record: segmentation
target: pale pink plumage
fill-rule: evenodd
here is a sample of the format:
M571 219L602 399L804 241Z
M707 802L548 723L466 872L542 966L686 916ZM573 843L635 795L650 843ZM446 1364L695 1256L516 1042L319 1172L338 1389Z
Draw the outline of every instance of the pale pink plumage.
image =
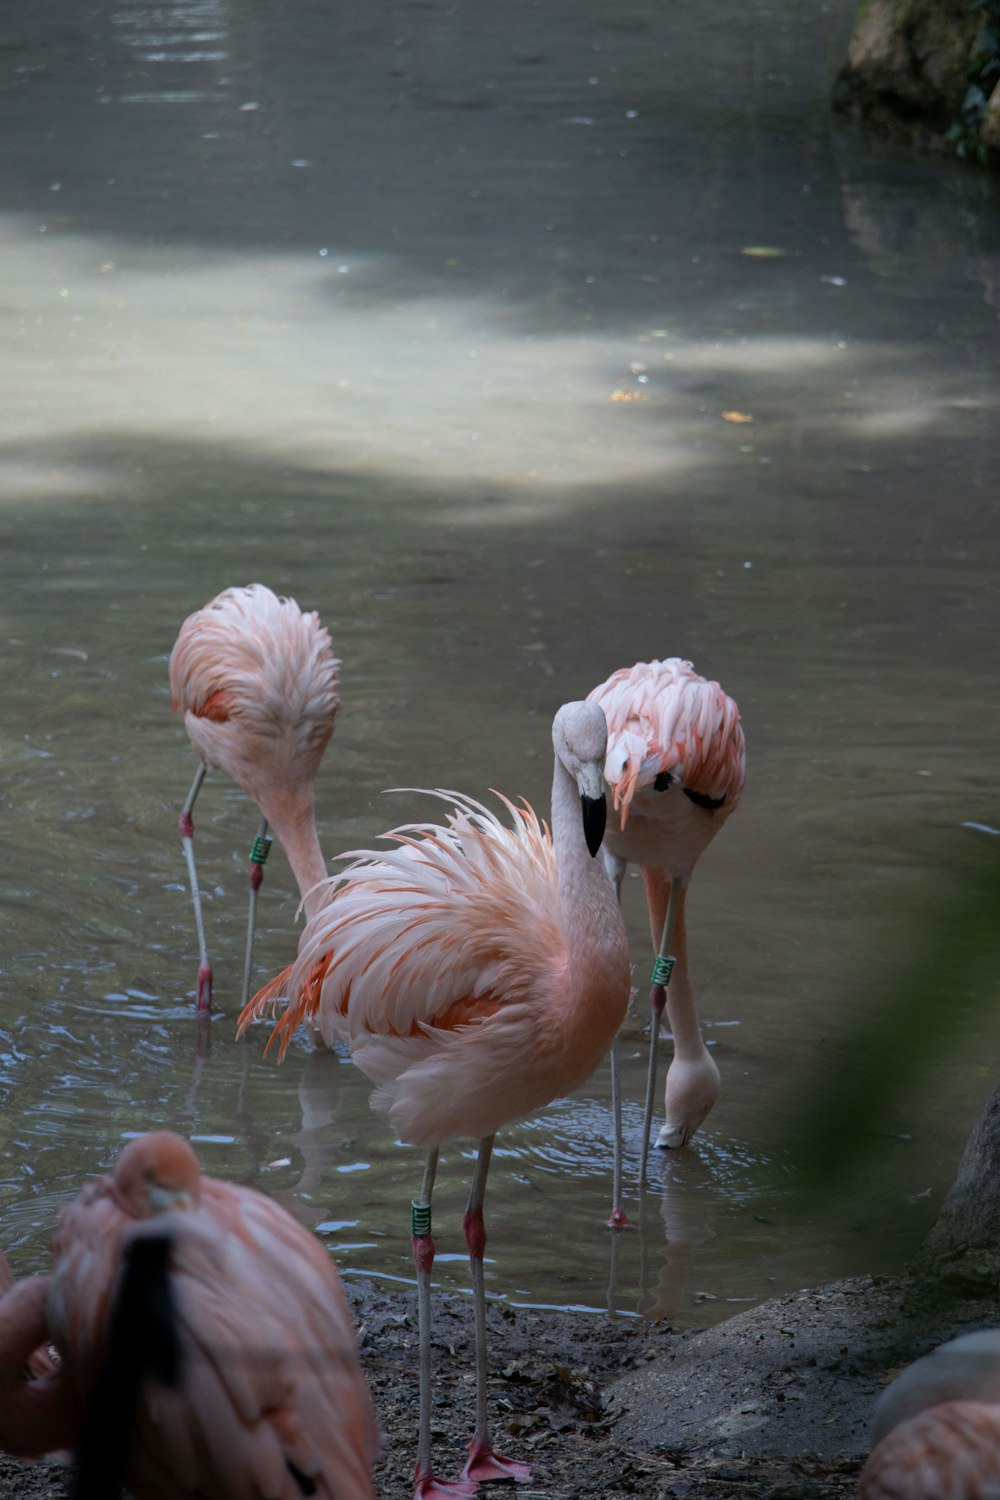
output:
M41 1341L37 1322L13 1337L5 1312L15 1296L37 1311L42 1289L46 1336L51 1337L63 1361L55 1380L29 1382L26 1394L52 1411L50 1431L36 1418L31 1450L17 1436L17 1420L0 1418L0 1445L23 1455L75 1444L79 1432L68 1431L67 1392L84 1406L93 1394L105 1356L109 1317L127 1246L155 1216L171 1234L170 1275L182 1354L180 1387L172 1389L147 1381L140 1398L126 1479L137 1500L241 1500L250 1495L299 1500L303 1492L295 1469L331 1500L373 1500L369 1469L376 1450L374 1415L358 1359L351 1318L332 1262L314 1237L273 1202L252 1190L201 1176L192 1148L178 1137L164 1133L145 1136L127 1146L112 1176L95 1180L63 1211L52 1245L53 1276L20 1284L0 1302L0 1340L5 1366Z
M691 663L677 657L619 669L588 696L603 707L608 721L608 749L605 774L619 820L609 826L605 842L629 860L641 860L642 832L625 833L632 814L652 820L659 835L652 847L661 856L666 848L670 857L660 867L681 872L690 866L738 804L745 780L745 744L737 706L716 681L708 681L695 672ZM667 799L654 785L664 773L703 801L720 803L709 823L688 818L687 810L700 804Z
M891 1432L871 1454L859 1479L858 1500L995 1500L1000 1494L1000 1407L976 1401L954 1401L926 1410Z
M484 806L450 791L435 793L455 803L446 825L410 824L385 835L400 845L394 852L358 852L346 870L330 882L328 900L304 931L295 963L279 987L292 998L276 1029L284 1048L299 1022L314 1021L328 1046L342 1036L362 1070L380 1086L371 1102L389 1118L400 1140L426 1147L462 1134L481 1139L580 1085L604 1056L615 1031L615 1009L623 1014L629 979L621 947L601 941L600 929L577 955L581 934L571 932L560 892L553 842L531 808L506 803L514 825L507 828Z
M355 852L347 869L331 881L325 901L306 926L295 963L243 1011L241 1028L284 995L289 1003L275 1030L283 1053L297 1024L312 1020L327 1042L346 1038L355 1061L378 1085L372 1100L402 1140L429 1148L428 1203L438 1145L456 1135L478 1137L486 1164L496 1129L577 1088L600 1062L625 1014L630 986L627 940L617 904L580 817L604 804L603 765L607 739L604 714L591 704L561 708L552 728L555 748L551 837L530 808L505 802L514 826L508 828L483 805L450 792L433 793L454 803L446 825L408 824L387 836L399 846L389 852ZM522 1467L497 1460L488 1446L484 1396L466 1471L468 1478L525 1477ZM484 1165L476 1177L465 1224L477 1297L482 1295ZM429 1472L429 1405L418 1457L418 1494L432 1497L439 1492ZM429 1233L414 1241L419 1276L430 1275ZM485 1352L476 1348L480 1389L485 1381Z
M339 709L339 662L316 612L303 613L294 599L280 598L262 584L227 589L184 621L170 657L170 685L175 710L183 714L186 732L204 765L227 772L254 801L283 844L303 897L327 874L314 827L314 780Z
M227 590L184 622L170 657L170 679L174 710L183 713L186 730L199 757L199 766L179 819L180 835L188 869L199 948L197 1011L204 1016L211 1010L213 974L207 946L194 853L193 808L208 767L225 769L257 804L262 819L249 856L249 909L242 991L244 1005L249 994L258 892L269 845L267 829L272 826L287 855L307 914L313 912L326 870L315 826L314 781L339 708L338 683L339 662L332 654L329 635L315 613L303 614L294 600L279 598L261 584Z
M1000 1493L1000 1330L990 1329L960 1336L912 1364L882 1393L873 1422L873 1448L859 1479L858 1500L994 1500Z
M701 678L687 661L673 657L618 670L588 696L605 710L608 722L608 752L604 771L618 817L610 819L604 842L609 871L619 891L626 862L638 862L642 866L654 949L660 949L671 884L679 882L673 949L676 963L665 995L674 1046L674 1055L665 1086L666 1121L657 1140L660 1145L682 1145L689 1141L713 1105L718 1093L718 1070L702 1040L688 968L684 910L686 888L697 859L738 805L745 780L745 743L736 704L717 683Z

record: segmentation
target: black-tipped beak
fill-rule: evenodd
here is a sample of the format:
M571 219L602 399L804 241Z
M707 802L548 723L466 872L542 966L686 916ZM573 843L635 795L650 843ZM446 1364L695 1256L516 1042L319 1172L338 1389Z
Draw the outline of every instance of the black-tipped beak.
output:
M592 857L596 856L601 846L605 830L607 813L605 796L594 798L581 793L581 802L584 834L589 852Z

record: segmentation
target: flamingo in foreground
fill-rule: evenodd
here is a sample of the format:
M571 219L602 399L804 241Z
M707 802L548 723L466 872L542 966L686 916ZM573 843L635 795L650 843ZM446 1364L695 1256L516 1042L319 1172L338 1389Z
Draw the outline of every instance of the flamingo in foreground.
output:
M605 864L619 899L627 862L636 861L642 866L653 945L657 953L650 995L652 1017L640 1178L644 1179L653 1106L660 1021L665 1003L675 1048L665 1087L665 1122L655 1143L661 1147L681 1147L691 1139L718 1097L719 1073L701 1035L688 966L684 911L687 887L696 861L737 806L745 781L745 744L737 706L716 682L703 679L686 660L671 658L616 671L588 696L606 711L609 738L605 774L617 817L610 820L604 847ZM619 1228L629 1222L621 1206L621 1113L618 1055L612 1048L612 1080L615 1121L615 1171L611 1225Z
M873 1448L859 1479L858 1500L992 1500L1000 1494L1000 1330L990 1329L962 1335L913 1363L885 1390L877 1403L872 1431Z
M274 1031L282 1057L299 1022L312 1020L327 1045L346 1037L355 1061L377 1085L371 1104L387 1116L399 1140L427 1150L421 1193L412 1208L412 1245L417 1274L421 1381L416 1496L426 1500L472 1495L479 1480L530 1478L529 1466L495 1455L490 1442L487 1411L483 1201L494 1135L501 1126L577 1089L599 1063L624 1017L631 987L626 935L611 885L596 859L607 816L602 772L607 745L606 717L594 703L562 706L553 722L552 838L530 808L504 802L515 825L509 829L481 804L450 792L433 793L454 803L446 825L406 825L388 835L399 847L385 852L357 851L302 934L296 963L256 997L241 1017L241 1029L283 995L289 1002ZM432 1266L431 1199L440 1145L456 1136L475 1136L480 1147L464 1223L475 1301L477 1417L462 1479L448 1486L434 1478L430 1461L430 1279Z
M268 825L272 826L287 855L308 916L319 898L314 889L327 873L315 828L314 781L340 706L338 687L340 661L333 655L329 634L314 611L305 615L293 599L279 597L260 583L226 590L184 621L170 656L169 673L174 711L183 713L185 729L201 761L179 819L194 907L200 955L197 1007L202 1014L211 1009L212 971L208 957L193 848L193 807L208 768L224 769L257 805L262 817L249 859L250 901L242 1004L249 993L257 897L270 844Z
M123 1478L138 1500L242 1500L251 1495L290 1500L313 1494L331 1500L373 1500L370 1466L376 1455L375 1420L357 1354L352 1322L335 1268L319 1242L275 1203L250 1189L202 1176L193 1149L180 1137L164 1132L142 1136L126 1146L111 1176L97 1179L63 1210L52 1245L53 1275L20 1281L0 1301L0 1447L20 1457L36 1457L57 1448L90 1449L98 1467L111 1461L106 1452L128 1434L130 1402L135 1404ZM121 1316L130 1261L156 1259L157 1245L164 1274L145 1311L131 1307ZM131 1324L151 1329L167 1321L170 1372L157 1375L146 1332L135 1352L146 1363L136 1370L115 1365L123 1345L137 1344ZM48 1339L62 1358L54 1376L24 1381L25 1359Z
M28 1376L39 1377L53 1374L58 1367L43 1342L33 1349L26 1362L25 1369ZM16 1280L5 1256L0 1251L0 1302L15 1287Z

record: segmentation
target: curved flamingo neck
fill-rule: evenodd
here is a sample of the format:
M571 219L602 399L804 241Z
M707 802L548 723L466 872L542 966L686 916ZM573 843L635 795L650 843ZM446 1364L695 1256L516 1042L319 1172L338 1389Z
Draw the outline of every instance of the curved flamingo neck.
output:
M288 859L302 899L307 919L322 905L323 893L314 889L318 882L326 880L328 873L320 845L315 820L314 792L311 783L290 792L275 787L261 792L256 799L263 815L281 844Z
M676 1057L685 1060L696 1061L708 1055L695 1006L694 992L689 969L685 917L687 885L682 883L672 944L672 953L676 961L666 991L666 1009ZM669 899L670 879L665 871L644 866L642 872L646 893L654 951L658 951Z
M606 875L602 858L591 856L584 833L580 798L575 779L556 756L554 768L551 809L553 847L557 864L559 891L570 944L571 963L577 961L590 969L602 950L602 938L609 953L617 948L619 936L624 943L624 929L611 882Z
M24 1371L30 1355L50 1338L47 1310L49 1278L35 1277L19 1282L0 1299L0 1447L14 1456L36 1458L56 1450L78 1446L82 1417L78 1399L64 1371L38 1379L25 1380Z

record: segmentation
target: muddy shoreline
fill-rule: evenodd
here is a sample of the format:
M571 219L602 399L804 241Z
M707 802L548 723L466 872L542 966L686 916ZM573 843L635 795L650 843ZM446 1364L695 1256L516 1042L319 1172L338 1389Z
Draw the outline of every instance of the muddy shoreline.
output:
M1000 1306L992 1288L945 1285L938 1279L900 1277L857 1278L771 1300L707 1331L684 1332L636 1319L613 1320L490 1304L491 1396L497 1449L533 1463L533 1481L517 1491L526 1500L568 1500L572 1497L690 1496L718 1500L750 1495L779 1500L808 1496L823 1500L852 1495L867 1446L868 1421L876 1394L904 1363L963 1329L998 1320ZM414 1295L357 1280L348 1284L363 1359L384 1435L383 1455L374 1475L381 1500L401 1500L411 1494L417 1385ZM473 1403L471 1305L461 1296L440 1296L434 1315L435 1400L433 1430L437 1467L450 1478L462 1467ZM57 1464L26 1466L0 1458L0 1498L68 1496L72 1472Z

